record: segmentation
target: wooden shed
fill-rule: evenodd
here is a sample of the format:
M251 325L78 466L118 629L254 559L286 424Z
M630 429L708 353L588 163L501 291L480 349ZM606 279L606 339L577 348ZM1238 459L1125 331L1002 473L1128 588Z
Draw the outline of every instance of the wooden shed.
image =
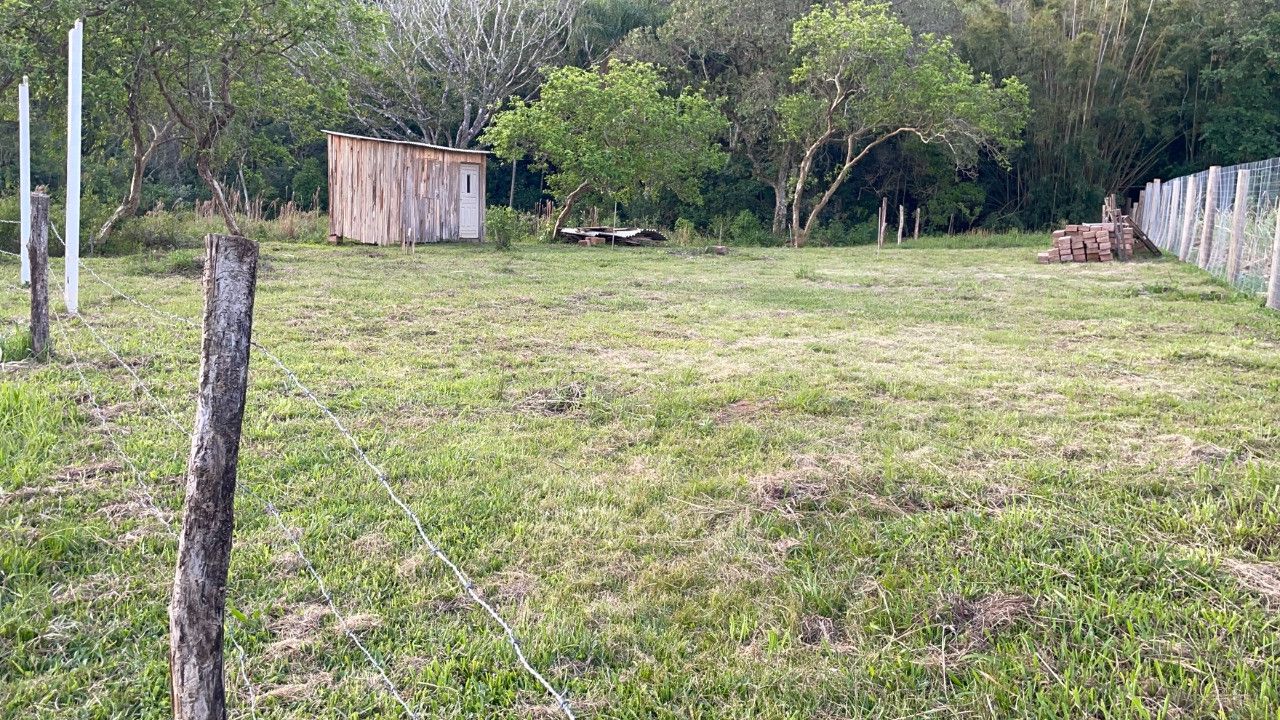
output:
M483 241L485 221L485 171L488 152L456 149L419 143L379 139L326 131L328 142L329 230L331 242L347 239L382 246L449 241Z

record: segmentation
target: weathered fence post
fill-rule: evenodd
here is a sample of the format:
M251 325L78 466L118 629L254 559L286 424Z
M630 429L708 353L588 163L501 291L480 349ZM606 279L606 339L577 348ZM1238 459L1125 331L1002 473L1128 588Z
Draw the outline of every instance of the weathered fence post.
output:
M197 408L187 473L182 527L170 612L170 655L171 697L174 720L226 720L222 646L226 583L232 541L234 496L240 436L245 403L258 253L258 244L244 237L210 234L205 239L203 336Z
M1238 279L1242 259L1244 228L1247 212L1250 171L1242 168L1237 171L1236 184L1234 196L1231 234L1226 273L1228 283L1234 284Z
M1220 166L1210 166L1206 186L1206 194L1204 216L1197 265L1202 268L1207 269L1211 258L1214 239L1214 227L1216 220L1216 200L1215 195L1219 184Z
M882 249L884 242L884 238L887 222L887 196L882 198L882 200L879 217L879 224L877 240L877 247Z
M1152 241L1158 244L1160 234L1162 230L1163 204L1163 189L1161 180L1158 178L1152 181L1152 191L1149 197L1152 201L1151 208L1151 227L1148 234Z
M914 211L914 227L913 240L918 240L920 233L920 223L921 221L920 208L918 205Z
M29 217L32 224L32 231L27 241L26 249L30 275L31 311L30 321L31 351L36 358L48 357L49 351L48 294L48 222L50 202L49 196L40 190L29 195L30 206Z
M900 204L899 207L899 220L897 232L896 244L901 245L903 239L905 219L905 211L904 206Z
M1280 311L1280 201L1276 208L1276 225L1273 238L1273 245L1270 272L1268 299L1266 304L1269 309Z
M1185 194L1183 205L1183 213L1182 224L1178 244L1178 258L1185 262L1188 256L1192 240L1198 195L1198 179L1195 175L1188 178L1188 187Z
M1164 245L1166 250L1173 250L1178 239L1177 233L1181 211L1182 203L1185 202L1183 196L1183 189L1186 179L1180 179L1172 184L1172 200L1169 208L1167 228Z

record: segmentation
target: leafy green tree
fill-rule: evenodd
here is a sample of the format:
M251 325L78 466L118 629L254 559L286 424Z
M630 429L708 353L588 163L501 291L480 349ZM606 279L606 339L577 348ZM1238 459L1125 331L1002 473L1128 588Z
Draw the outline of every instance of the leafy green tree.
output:
M531 154L534 166L548 170L547 185L562 205L552 232L557 232L569 215L575 202L587 193L610 197L623 204L641 195L652 196L668 190L687 202L699 199L703 173L722 167L726 154L712 141L724 128L724 118L704 95L687 89L672 96L653 65L616 62L606 70L565 67L550 72L535 101L513 100L513 107L499 114L482 138L502 159L513 162Z
M184 141L193 159L197 173L212 194L214 204L232 234L242 234L217 169L227 150L221 143L247 108L282 107L291 103L306 103L312 89L296 72L299 65L321 54L304 51L310 43L327 42L334 39L340 0L204 0L194 4L173 0L140 0L132 9L145 19L144 31L150 43L146 65L168 110L184 131Z
M705 90L710 96L723 100L722 107L730 123L729 148L736 156L745 160L751 170L751 177L774 190L773 234L781 235L785 229L789 181L795 169L799 153L796 143L782 132L778 102L790 89L789 78L793 65L788 48L793 24L810 8L811 0L672 0L669 19L656 29L634 32L617 51L619 56L659 63L676 73L678 79Z
M791 201L793 245L805 245L822 212L855 167L876 147L898 136L913 135L925 143L937 143L947 148L958 164L972 164L984 149L998 157L1017 143L1027 116L1027 89L1014 77L997 84L987 75L975 78L971 68L956 55L949 41L926 34L916 37L892 12L888 4L871 5L858 1L817 8L795 23L791 47L799 62L791 78L798 92L784 98L780 106L788 135L803 148ZM837 162L828 177L816 175L818 163L833 145ZM815 201L806 204L806 194L811 185L822 191Z

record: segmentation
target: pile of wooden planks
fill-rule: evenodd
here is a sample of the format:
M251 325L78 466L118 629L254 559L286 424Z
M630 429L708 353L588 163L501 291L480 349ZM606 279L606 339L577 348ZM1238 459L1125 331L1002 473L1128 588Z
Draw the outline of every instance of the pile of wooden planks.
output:
M1109 262L1116 258L1125 259L1132 257L1134 241L1134 230L1128 222L1105 222L1103 223L1073 224L1052 233L1052 249L1038 254L1037 258L1039 263L1072 262Z

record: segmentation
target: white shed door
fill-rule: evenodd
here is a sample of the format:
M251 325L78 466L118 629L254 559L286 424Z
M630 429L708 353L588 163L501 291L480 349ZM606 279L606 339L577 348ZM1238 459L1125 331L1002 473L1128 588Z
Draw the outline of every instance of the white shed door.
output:
M479 166L474 164L461 164L459 180L459 237L467 239L475 239L479 237L480 197Z

